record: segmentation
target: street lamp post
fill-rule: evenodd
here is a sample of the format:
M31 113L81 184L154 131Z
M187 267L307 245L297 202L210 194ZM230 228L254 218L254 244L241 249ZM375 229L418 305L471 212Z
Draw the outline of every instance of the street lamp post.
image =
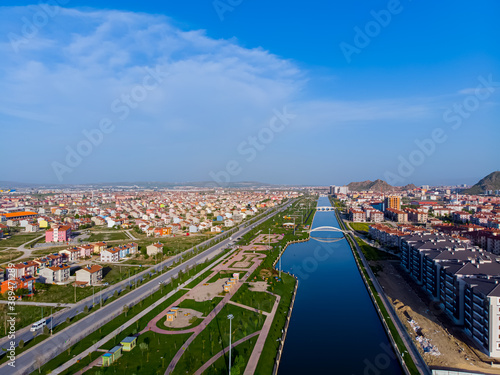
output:
M231 342L232 326L231 322L234 317L232 314L230 314L226 317L229 319L230 324L229 341L229 375L231 374Z
M280 254L279 263L279 277L281 280L281 256Z

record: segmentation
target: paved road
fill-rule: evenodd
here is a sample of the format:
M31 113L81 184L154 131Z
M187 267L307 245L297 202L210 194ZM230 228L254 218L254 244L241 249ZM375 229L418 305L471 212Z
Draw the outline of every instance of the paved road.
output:
M392 320L395 324L397 331L409 352L420 374L429 375L431 374L428 367L415 346L406 329L403 325L392 307L392 305L388 300L386 294L373 273L358 244L353 235L349 234L356 246L359 255L370 277L377 292L381 297L383 303Z
M228 238L170 270L165 272L153 280L144 284L132 290L117 300L121 303L114 303L107 305L91 314L88 319L76 322L58 334L48 338L33 348L17 356L15 370L6 363L0 366L0 374L27 374L34 370L39 362L46 362L117 316L122 312L122 306L136 303L152 292L158 289L160 282L169 282L172 276L176 276L179 271L203 262L208 258L213 258L226 248L231 240ZM54 324L54 326L65 321L67 317L72 317L83 311L84 306L92 306L93 301L91 296L74 307L54 314L53 318L48 320L48 325ZM265 216L248 226L241 225L239 230L232 235L232 237L240 237L264 221L287 208L294 201L289 201L280 209ZM111 297L115 291L122 291L128 284L130 279L113 285L96 295L95 302L98 303L101 295L103 299ZM170 266L193 249L189 249L173 258L152 267L158 271L163 268ZM29 330L29 326L16 333L16 345L22 338L25 342L32 339L33 335ZM130 278L133 280L142 279L149 270ZM2 347L9 348L8 340L3 339Z
M167 300L181 289L181 287L189 284L189 283L205 273L209 269L213 267L215 263L222 262L230 256L234 250L232 250L198 273L186 281L177 288L158 300L150 306L139 313L95 344L83 352L73 358L54 370L51 374L58 374L64 371L76 363L80 358L84 358L92 352L95 351L125 329L129 327L158 306L162 305ZM98 364L102 361L100 357L93 361Z
M187 340L177 352L168 366L165 375L171 374L174 370L181 357L190 345L218 314L222 309L236 293L239 289L253 273L266 257L258 258L247 271L240 281L236 283L233 287L199 325L190 330L194 333ZM154 331L163 333L176 334L183 332L184 331L170 331L162 330L155 326L156 330Z

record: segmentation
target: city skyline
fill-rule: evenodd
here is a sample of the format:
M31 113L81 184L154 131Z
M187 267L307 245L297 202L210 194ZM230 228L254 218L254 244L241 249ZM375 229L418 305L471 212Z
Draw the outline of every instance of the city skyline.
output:
M310 185L346 184L353 181L383 179L393 185L422 184L439 185L472 184L497 169L499 74L498 32L494 16L500 5L491 1L478 5L434 4L432 13L425 4L393 1L378 2L365 6L350 4L306 7L282 2L271 4L243 2L238 6L216 7L217 2L159 5L110 2L106 6L77 1L59 2L64 8L9 1L2 7L1 24L2 78L0 116L4 140L1 153L5 158L16 155L15 162L4 165L1 180L60 184L131 181L259 181L273 184ZM279 30L272 33L272 25L279 25Z

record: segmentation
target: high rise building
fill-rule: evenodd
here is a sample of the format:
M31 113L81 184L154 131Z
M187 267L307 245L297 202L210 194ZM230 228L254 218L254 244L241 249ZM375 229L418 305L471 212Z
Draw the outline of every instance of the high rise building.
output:
M349 190L350 189L346 186L337 186L334 185L330 186L330 193L331 195L338 194L348 194Z
M384 206L385 210L386 210L390 208L400 210L401 208L401 200L400 196L389 196L385 198L385 208Z

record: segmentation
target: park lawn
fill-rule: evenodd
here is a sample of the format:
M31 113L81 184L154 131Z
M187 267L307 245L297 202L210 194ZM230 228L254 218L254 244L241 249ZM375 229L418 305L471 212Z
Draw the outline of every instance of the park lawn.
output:
M42 235L39 233L24 233L22 234L14 234L9 238L0 240L0 245L3 247L17 247L23 244L33 240L37 237L38 237Z
M98 341L105 337L110 333L156 301L163 295L159 290L152 295L136 305L130 308L126 315L123 313L86 337L41 367L40 374L48 374L72 358L78 355ZM127 328L118 336L106 343L103 348L109 349L118 344L125 337L135 334L144 328L151 319L166 308L166 307L185 293L185 291L179 291L173 295L162 304L158 306L136 322L136 323ZM75 370L82 369L85 365L81 362L76 366L72 366L72 368L61 373L67 375L75 374ZM34 375L39 374L38 369L31 373Z
M232 356L231 363L232 361L231 374L234 375L239 375L243 374L252 353L252 351L258 338L258 335L240 344L232 349L231 358ZM202 375L219 375L228 373L229 357L228 352L227 352L214 362Z
M222 299L222 297L215 297L211 300L199 302L198 302L193 299L186 299L181 302L179 306L179 307L192 309L202 313L205 318L215 307Z
M256 369L256 374L263 374L272 372L280 342L277 340L282 337L282 330L285 326L286 320L292 297L292 292L295 286L296 280L293 276L282 272L282 282L273 282L272 292L281 296L281 299L279 304L266 341Z
M94 242L107 241L124 240L128 240L132 241L127 235L127 234L121 231L116 232L96 233L92 233L86 241L87 242Z
M379 250L367 244L363 241L360 239L356 237L356 240L362 251L367 261L391 260L399 259L398 258L392 255L385 252Z
M349 224L352 229L356 231L360 232L364 234L367 234L369 230L369 226L373 224L374 223L358 223L350 222Z
M16 330L19 330L27 326L29 326L36 321L42 318L42 307L37 306L23 305L15 305L16 321ZM5 329L7 321L5 313L14 311L8 311L8 304L0 304L0 337L6 336ZM43 306L43 317L46 317L50 316L51 310L51 307ZM53 307L52 312L56 313L55 312L63 309L64 308Z
M137 342L137 346L130 352L123 352L123 356L116 362L108 367L95 367L84 374L128 374L147 375L154 374L163 375L168 365L178 350L191 334L167 335L160 334L153 332L146 332L138 337Z
M271 312L273 306L276 298L272 295L268 293L251 291L249 289L249 283L244 283L237 292L231 299L231 301L235 302L261 310L267 312Z
M258 314L252 311L230 304L226 304L220 312L194 340L184 352L180 360L177 364L172 374L183 375L187 373L191 374L199 368L213 356L229 345L229 323L227 316L231 313L234 317L232 324L232 341L235 342L261 329L265 318L262 314Z

